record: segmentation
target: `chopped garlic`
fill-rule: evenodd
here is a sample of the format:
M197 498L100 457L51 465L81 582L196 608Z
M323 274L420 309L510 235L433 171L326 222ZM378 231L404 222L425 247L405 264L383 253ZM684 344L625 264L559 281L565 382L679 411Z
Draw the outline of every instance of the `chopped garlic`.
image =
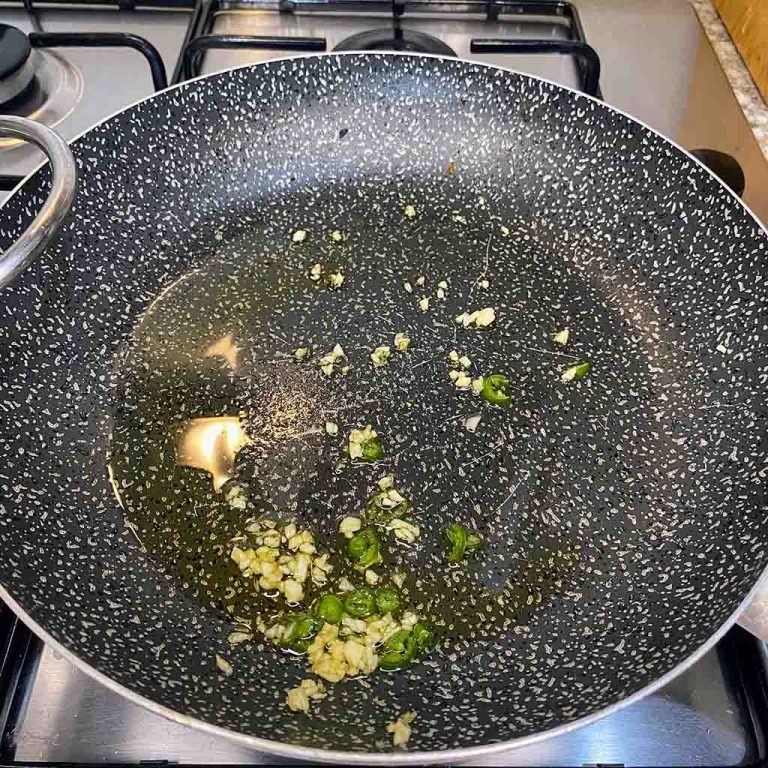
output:
M482 391L484 382L484 377L479 377L472 380L471 388L474 395L480 395Z
M341 231L337 230L335 230L330 234L331 239L335 242L340 242L345 239L344 235Z
M320 700L324 698L326 694L322 683L311 679L305 679L296 687L288 691L285 703L291 711L301 711L305 713L309 713L310 703L311 700Z
M328 283L330 288L335 289L340 288L343 283L345 279L345 275L340 271L332 273L328 276Z
M410 338L406 334L402 333L397 333L394 338L394 345L397 350L403 352L407 351L410 345Z
M311 572L313 582L322 583L327 579L327 572L332 570L326 553L313 558L316 553L313 535L308 530L298 531L295 523L290 523L279 529L274 528L275 522L267 520L248 524L245 530L255 535L253 541L255 548L242 549L236 546L232 548L230 556L239 568L242 578L251 582L257 579L255 587L267 592L281 592L289 602L300 602L304 597L302 584L306 582ZM283 543L288 551L279 549Z
M503 236L507 236L511 233L510 232L509 228L501 224L500 229Z
M459 371L455 370L450 370L449 373L449 378L453 381L455 382L457 378L458 378L460 374Z
M379 575L371 569L367 569L365 572L365 577L366 583L372 586L376 585L380 579Z
M413 289L413 288L410 282L406 281L404 283L404 289L405 289L407 293L412 293Z
M568 344L570 336L569 328L567 328L553 335L553 341L559 345L564 346Z
M405 748L410 738L412 729L410 725L416 717L416 712L406 712L395 721L387 726L387 732L392 734L393 744L396 747L400 747Z
M455 317L455 322L460 325L467 327L473 322L472 317L469 313L465 312Z
M351 430L349 437L349 451L351 458L360 458L363 453L362 448L363 444L377 437L377 432L372 429L371 425L367 425L363 430L355 429Z
M455 388L462 390L465 390L470 388L472 384L472 380L470 376L462 370L461 372L456 372L459 374L453 379Z
M374 367L380 367L385 366L391 356L391 350L389 346L378 346L370 356Z
M448 289L448 285L447 281L443 280L439 282L438 283L438 288L440 288L446 290Z
M477 313L474 320L476 327L486 327L492 324L495 320L495 310L492 308L484 308Z
M415 613L411 611L404 611L401 621L401 628L409 630L419 621L419 616Z
M394 487L394 477L392 474L388 474L379 480L377 483L378 486L381 491L388 491Z
M346 577L341 577L337 583L337 587L339 591L344 593L349 592L354 590L355 588L351 581Z
M346 617L342 619L342 626L348 629L351 633L360 634L366 633L368 626L365 620L352 617Z
M338 424L332 421L325 421L325 430L328 435L334 436L338 434L339 430Z
M310 703L309 699L305 692L299 687L288 690L285 702L286 706L292 711L297 712L301 711L307 714L309 713Z
M286 627L280 624L276 624L269 627L263 632L266 639L274 643L279 643L282 639L285 633Z
M495 320L495 310L490 307L470 313L465 312L455 317L455 322L465 327L472 325L479 328L486 327L492 324Z
M391 579L394 584L400 589L402 589L405 582L405 574L401 572L396 572L391 575Z
M309 353L309 347L300 347L295 349L293 353L294 358L299 361L303 360Z
M420 300L418 304L420 309L425 312L429 309L429 301L430 301L428 297L425 297Z
M242 486L238 485L234 485L225 495L225 498L229 505L234 509L245 509L247 506L247 499L245 495Z
M459 355L457 351L455 350L451 350L448 355L449 360L453 363L458 363L459 361Z
M317 365L325 376L331 377L338 367L338 363L345 357L344 349L337 343L331 351L322 356L318 361ZM341 373L345 373L344 368L348 366L344 366L339 368Z
M346 538L351 539L356 532L360 530L362 526L362 522L360 518L351 516L347 516L342 519L339 526L339 532Z
M307 231L300 229L293 232L292 241L295 243L301 243L306 239L307 235Z
M312 572L312 582L316 584L322 584L326 582L328 577L328 573L334 568L328 561L328 554L323 554L313 560L311 564Z
M419 276L415 281L417 286L422 287L425 285L426 279L424 276Z
M490 283L487 279L484 279L480 280L479 285L481 288L485 289L489 288Z
M252 639L252 635L250 633L241 631L234 631L228 635L227 640L230 645L237 645Z
M459 357L458 362L461 366L463 368L467 369L471 367L471 360L466 355Z
M398 518L393 518L386 526L387 530L391 530L394 534L396 538L407 543L413 543L420 537L420 531L417 525Z
M443 289L439 288L438 289L436 293L436 297L441 300L445 298L445 292Z
M215 659L216 667L226 676L230 676L233 674L234 670L233 666L225 659L216 653Z
M297 603L304 599L304 591L302 586L299 582L292 579L288 579L282 582L282 590L286 600L290 603Z
M310 279L314 281L319 281L321 277L323 270L323 266L319 263L315 263L310 270Z
M463 216L456 214L452 216L453 221L460 224L465 225L468 223L466 218Z
M401 504L407 500L394 488L391 488L386 491L386 500L392 503L391 509Z
M349 639L345 641L339 639L339 627L327 622L315 637L307 652L307 657L314 673L330 682L338 682L346 676L352 677L361 674L369 674L375 670L378 664L378 658L371 643L365 637Z
M404 211L404 215L409 218L414 218L416 215L416 208L410 204L405 206Z

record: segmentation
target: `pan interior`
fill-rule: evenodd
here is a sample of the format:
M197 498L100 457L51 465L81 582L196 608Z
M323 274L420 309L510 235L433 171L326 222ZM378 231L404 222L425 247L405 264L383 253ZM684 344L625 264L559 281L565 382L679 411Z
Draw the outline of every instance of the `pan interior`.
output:
M120 369L121 384L111 448L111 469L116 491L148 552L200 600L226 620L275 616L282 605L246 589L227 597L240 574L229 556L233 539L255 515L279 520L294 517L320 537L320 549L332 551L336 573L360 581L344 556L345 540L337 535L338 522L347 515L360 515L382 476L391 473L412 504L423 533L417 548L388 543L386 570L405 572L411 604L446 639L494 637L504 628L527 631L527 619L582 568L595 514L572 480L587 476L610 481L616 463L601 409L605 401L586 382L568 385L559 380L563 371L582 357L593 358L605 344L621 346L622 338L604 329L621 328L617 314L574 265L553 263L548 242L533 235L523 220L501 224L491 218L487 204L455 179L424 186L367 183L294 198L287 207L298 212L312 208L309 239L298 246L252 227L222 233L214 259L170 285L141 318ZM457 390L450 378L452 350L469 357L476 376L500 372L512 377L513 407L492 407L471 392ZM440 529L460 521L487 541L485 553L465 566L446 569ZM345 454L349 430L372 424L385 444L385 458L369 466ZM453 319L465 309L494 307L500 315L494 327L484 330L460 328ZM345 375L323 376L317 361L337 343L343 347L350 370ZM396 333L406 333L412 345L379 368L369 358L376 347L393 344ZM335 291L309 276L315 263L345 275L343 286ZM550 339L554 329L575 325L581 330L567 353ZM414 222L403 215L403 199L429 199L429 207ZM600 469L584 463L584 439L599 440ZM231 507L226 496L235 485L247 489L248 508ZM619 370L625 388L640 377ZM340 427L337 437L325 433L328 420ZM299 363L293 353L301 347L312 351ZM473 432L465 424L476 415L481 420ZM339 245L329 237L333 231L345 234ZM430 310L418 305L429 296Z

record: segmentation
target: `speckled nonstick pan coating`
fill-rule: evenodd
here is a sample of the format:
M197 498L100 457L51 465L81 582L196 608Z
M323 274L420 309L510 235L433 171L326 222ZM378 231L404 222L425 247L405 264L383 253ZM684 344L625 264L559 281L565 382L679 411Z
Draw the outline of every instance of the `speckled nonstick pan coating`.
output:
M384 725L409 708L419 712L409 747L414 760L460 758L466 749L528 739L609 708L668 675L728 623L767 563L768 524L765 505L766 236L749 212L708 172L657 134L592 99L527 76L457 61L411 55L360 54L289 59L214 75L171 89L115 115L73 143L81 182L69 223L48 251L3 295L0 310L1 583L36 624L83 663L154 707L236 732L245 743L297 756L341 757L312 750L373 751L390 748ZM303 665L256 641L227 649L228 625L151 547L144 553L126 527L106 472L111 438L158 370L196 372L204 348L228 333L242 343L236 373L202 375L188 416L222 414L234 407L262 414L270 402L301 403L307 429L333 413L342 436L279 441L254 472L266 499L331 538L338 515L352 513L387 467L413 500L424 541L409 564L424 580L443 580L459 614L473 593L512 582L530 589L530 569L551 551L576 553L566 566L536 577L541 601L521 608L507 624L450 640L407 671L338 684L309 717L286 711L284 691L306 675ZM470 356L478 373L507 372L513 380L513 406L494 410L449 384L445 354L453 347ZM452 519L479 528L489 545L459 576L446 570L437 531ZM372 422L384 439L388 464L333 471L349 428ZM0 245L17 237L45 198L47 173L35 174L0 212ZM302 344L324 352L338 341L350 354L350 375L323 382L313 367L275 361ZM568 325L574 335L566 353L593 361L592 375L565 385L550 334ZM341 263L348 280L336 293L313 286L305 270L318 259ZM409 332L413 349L374 373L367 355L399 331ZM486 306L496 308L497 323L484 331L455 329L454 315ZM212 662L217 651L231 660L236 674L224 678ZM425 274L427 287L408 295L401 282ZM341 248L322 238L332 228L350 232ZM465 431L462 416L484 414L476 434ZM130 372L139 358L152 363L145 379ZM183 536L199 536L199 519L189 516ZM442 302L433 295L441 278L451 284ZM300 246L289 240L297 227L310 233ZM432 296L429 312L416 306L423 294ZM410 221L401 212L411 202L419 214Z

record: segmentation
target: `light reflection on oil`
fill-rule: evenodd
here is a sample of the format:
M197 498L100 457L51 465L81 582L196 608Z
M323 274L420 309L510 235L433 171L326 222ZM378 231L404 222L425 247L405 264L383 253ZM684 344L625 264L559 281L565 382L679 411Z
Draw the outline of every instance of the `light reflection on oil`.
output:
M212 476L214 490L219 491L226 482L235 475L235 459L239 451L251 441L244 429L240 418L236 416L195 418L184 424L179 430L176 442L176 461L180 465L204 470Z
M235 342L232 335L228 334L215 342L206 349L204 353L205 357L219 357L224 359L233 372L237 372L238 360L238 356L240 349Z

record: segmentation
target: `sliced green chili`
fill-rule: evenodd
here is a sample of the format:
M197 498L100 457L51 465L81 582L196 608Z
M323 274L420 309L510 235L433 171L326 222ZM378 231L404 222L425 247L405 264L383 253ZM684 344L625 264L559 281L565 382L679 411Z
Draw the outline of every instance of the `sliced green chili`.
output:
M590 362L584 361L569 367L562 373L562 381L568 381L581 378L590 373L592 366Z
M368 540L366 536L362 534L355 534L349 541L347 547L348 556L354 561L356 561L362 558L369 546Z
M360 588L349 592L345 598L343 603L344 609L349 615L355 618L363 619L373 615L376 611L376 601L375 596L372 590L365 588Z
M379 668L386 670L396 670L401 669L409 665L414 659L418 650L417 640L412 633L406 630L399 630L386 641L383 651L379 659Z
M468 534L467 539L466 548L466 552L469 553L477 550L482 548L483 544L483 539L479 535L475 534Z
M484 377L481 395L485 400L491 404L501 406L506 406L510 404L511 400L508 390L510 382L509 378L502 374L494 374Z
M425 652L431 648L434 642L434 635L432 631L427 628L427 626L420 622L419 622L412 628L411 633L416 643L418 651L422 653Z
M455 522L443 529L442 534L447 546L447 551L446 556L449 562L454 563L460 562L465 559L465 555L475 551L481 548L483 544L482 538L477 533L469 534L464 526Z
M365 461L376 461L382 458L384 454L383 445L381 441L377 436L362 443L361 448L362 452L361 459Z
M375 593L376 605L379 612L383 614L390 613L394 613L400 607L400 599L398 594L394 589L387 587L377 588Z
M447 558L450 563L458 563L464 559L467 543L467 531L465 527L459 524L454 523L444 528L442 533L447 545Z
M283 639L282 644L286 647L298 653L306 652L311 640L317 633L323 623L309 613L297 613L292 615L291 622L287 626L287 632Z
M342 601L337 597L331 594L327 594L322 596L315 607L315 613L318 618L326 622L333 624L339 624L342 618L344 609Z
M363 528L350 539L347 546L347 552L350 559L355 563L355 567L359 569L366 569L381 561L380 546L379 540L373 528Z

